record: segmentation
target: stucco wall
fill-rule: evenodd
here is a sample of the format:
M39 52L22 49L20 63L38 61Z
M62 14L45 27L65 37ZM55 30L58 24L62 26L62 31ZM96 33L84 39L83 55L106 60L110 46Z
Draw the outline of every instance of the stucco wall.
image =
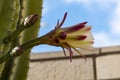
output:
M63 53L64 52L53 52L43 53L35 54L31 54L30 63L30 67L28 76L28 80L120 80L120 46L114 46L112 47L108 47L98 48L93 51L82 51L80 52L86 55L87 61L80 57L80 55L75 52L72 62L69 61L69 54L66 58Z

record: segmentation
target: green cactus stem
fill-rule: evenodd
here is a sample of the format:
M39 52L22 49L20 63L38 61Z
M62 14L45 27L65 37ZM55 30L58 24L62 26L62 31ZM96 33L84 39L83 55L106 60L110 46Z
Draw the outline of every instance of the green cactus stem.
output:
M11 55L7 54L9 55L5 55L10 51L16 46L18 46L22 44L27 42L27 41L35 39L37 37L40 25L40 20L42 12L42 0L1 0L0 5L0 53L1 51L0 57L3 56L3 60L7 59L5 58ZM16 58L9 58L5 63L5 67L3 62L3 64L0 64L1 68L0 69L0 75L2 71L2 74L0 80L25 80L27 79L27 75L29 67L29 63L30 49L29 49L25 51L24 50L24 54ZM22 23L22 26L29 26L29 24L33 24L32 22L28 23L27 24L26 19L24 24L21 22L28 16L33 14L37 14L39 18L37 22L29 28L28 29L26 28L21 28L20 29ZM18 35L20 35L19 39L18 36ZM32 31L32 35L31 33ZM3 68L4 66L4 70Z
M5 53L9 51L10 47L10 45L4 45L3 40L3 38L13 31L14 29L15 31L17 23L19 16L18 17L20 9L19 2L19 0L0 0L0 56L4 54L1 53ZM4 64L0 64L0 76L2 71L3 70Z
M21 12L21 16L24 17L19 21L22 21L26 17L32 14L37 14L39 18L38 21L32 26L36 26L34 27L30 27L32 28L26 29L26 30L22 32L20 40L20 44L22 44L28 41L36 38L37 37L40 25L40 19L42 11L42 0L25 0L22 2L22 6L23 8ZM13 63L14 64L12 69L11 71L10 80L26 80L29 67L29 58L30 54L28 53L30 53L30 49L29 49L25 51L24 54L16 58L15 59ZM32 31L32 35L31 33Z
M2 5L3 5L1 10L0 17L0 49L3 49L1 48L3 44L2 42L3 38L9 34L11 32L16 29L16 27L19 16L18 17L20 8L18 5L19 4L19 0L13 0L7 1L9 0L4 0Z

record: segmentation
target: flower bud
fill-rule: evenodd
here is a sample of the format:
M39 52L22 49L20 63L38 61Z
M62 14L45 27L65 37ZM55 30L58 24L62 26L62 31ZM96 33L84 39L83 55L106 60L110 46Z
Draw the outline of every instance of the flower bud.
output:
M24 26L28 26L26 27L33 25L38 19L38 15L36 14L32 14L34 15L31 15L25 18L24 22Z
M13 48L11 52L10 51L10 55L16 57L24 53L22 52L24 51L23 48L22 49L19 45L18 47Z

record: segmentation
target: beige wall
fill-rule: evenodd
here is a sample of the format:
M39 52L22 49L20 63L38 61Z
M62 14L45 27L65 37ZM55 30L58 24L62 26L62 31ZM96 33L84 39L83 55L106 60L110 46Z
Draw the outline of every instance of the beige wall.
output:
M69 54L66 58L63 53L64 52L51 52L47 53L31 54L30 67L28 76L28 80L120 80L120 46L113 46L115 47L110 47L98 48L94 50L96 51L81 51L81 53L82 53L86 56L87 60L88 61L86 61L78 55L80 54L75 53L72 62L70 62L68 58Z

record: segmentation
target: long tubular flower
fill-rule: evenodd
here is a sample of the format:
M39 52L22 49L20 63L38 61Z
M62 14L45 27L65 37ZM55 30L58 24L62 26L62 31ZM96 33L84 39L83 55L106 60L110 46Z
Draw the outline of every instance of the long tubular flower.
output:
M63 47L62 48L65 55L66 56L65 48L66 49L69 51L70 55L70 61L72 61L73 51L74 50L78 52L81 56L85 58L79 51L78 48L83 49L89 50L93 50L92 44L94 43L93 40L93 38L91 34L91 26L86 26L87 22L83 22L69 27L63 28L60 27L63 25L63 24L66 18L67 14L68 13L65 13L62 21L61 22L60 24L58 19L58 21L56 27L55 25L55 29L50 32L46 35L43 37L48 37L49 39L47 40L49 40L47 44L57 46Z
M59 19L57 23L57 24L54 29L55 30L53 30L46 34L34 40L28 42L20 46L20 47L24 49L24 50L37 45L42 44L46 44L54 46L58 46L62 47L63 51L66 57L66 53L65 49L69 51L70 57L70 62L72 61L73 51L74 50L78 53L83 57L85 58L83 59L87 59L83 56L85 55L82 55L78 49L81 48L79 49L93 50L92 44L94 43L93 40L93 38L91 34L91 26L86 26L87 22L78 23L78 24L68 27L64 28L61 28L61 27L63 24L66 18L67 14L67 11L64 15L63 19L59 24Z

